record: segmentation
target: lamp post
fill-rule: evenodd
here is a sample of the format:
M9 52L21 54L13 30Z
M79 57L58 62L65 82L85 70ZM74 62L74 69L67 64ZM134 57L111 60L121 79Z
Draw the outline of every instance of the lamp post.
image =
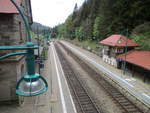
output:
M38 60L40 60L38 63L38 69L39 73L41 73L40 70L40 64L41 60L40 55L40 44L39 31L38 26L37 29L37 42L39 47L38 50Z
M126 33L126 37L127 39L126 38L125 49L125 58L123 62L123 74L127 73L126 72L126 57L128 45L128 28L126 29L125 30L121 32L121 35L124 31Z
M22 45L6 46L0 46L0 50L26 50L25 52L21 52L9 53L0 57L0 59L3 59L11 56L18 55L26 55L27 69L27 74L21 77L21 79L17 82L16 89L16 94L20 95L21 96L35 96L45 92L48 88L48 85L46 81L40 74L36 73L35 72L35 62L34 53L34 49L38 49L38 46L34 45L31 41L31 36L30 31L29 24L26 17L23 13L23 12L19 6L18 6L14 0L11 0L11 1L15 6L19 12L21 16L23 19L26 29L28 38L28 43L27 41L26 45Z
M128 29L126 29L126 35L127 39L126 40L125 53L124 68L123 74L127 73L126 72L126 57L128 45Z

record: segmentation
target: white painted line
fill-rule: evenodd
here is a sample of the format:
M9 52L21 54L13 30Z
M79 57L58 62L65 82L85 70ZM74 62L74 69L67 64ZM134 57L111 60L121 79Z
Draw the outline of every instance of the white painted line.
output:
M128 78L124 80L128 81L137 81L135 79L131 78Z
M113 76L121 81L122 81L127 84L131 87L135 87L123 79L113 73L106 68L101 65L97 63L91 59L85 56L86 58L87 59L91 62L99 67L104 70L104 72L108 74L109 75Z
M124 79L127 81L132 81L132 79Z
M73 106L73 109L75 113L77 113L75 105L73 101L72 96L70 92L68 84L64 74L64 72L60 63L60 61L57 54L58 53L55 53L58 59L58 62L60 66L61 71L63 75L64 80L65 78L65 83L67 87L67 91L68 89L70 99ZM54 51L56 52L56 50ZM55 49L55 48L54 47L54 49Z
M143 93L141 94L150 99L150 96L146 95L148 94Z
M93 59L88 57L84 54L72 47L67 44L64 44L67 46L77 53L79 54L86 59L97 66L97 67L101 68L103 72L108 73L106 74L111 75L118 79L126 84L131 87L135 87L123 79L113 73L103 66L94 61Z
M63 94L61 82L58 69L56 61L56 59L54 51L54 47L52 45L52 48L54 59L56 70L58 82L60 92L61 100L63 111L63 113L67 113L66 104L65 103L64 94Z
M115 78L120 84L131 92L131 94L136 95L141 98L144 102L148 103L149 106L150 100L150 96L148 96L148 95L144 93L142 95L142 93L138 91L133 88L134 86L129 83L125 80L120 77L118 76L120 75L117 75L111 72L106 68L100 64L99 64L94 61L93 60L93 59L89 57L89 59L87 56L76 49L70 46L68 43L64 42L63 42L66 46L76 53L84 58L88 61L93 64L99 69L110 76L111 78Z

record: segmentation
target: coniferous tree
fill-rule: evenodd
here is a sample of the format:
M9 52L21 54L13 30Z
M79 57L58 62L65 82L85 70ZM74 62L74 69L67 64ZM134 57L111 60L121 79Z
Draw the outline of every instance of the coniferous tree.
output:
M56 27L55 30L59 34L65 38L69 38L72 39L77 38L80 40L84 40L88 39L93 40L101 40L113 34L120 33L125 29L129 28L129 33L131 33L133 29L140 25L150 21L150 7L149 9L150 4L150 0L143 0L145 1L137 0L85 0L83 4L79 9L76 3L72 14L66 19L65 23ZM134 40L142 40L140 39L134 38L136 39ZM147 38L146 36L144 40Z

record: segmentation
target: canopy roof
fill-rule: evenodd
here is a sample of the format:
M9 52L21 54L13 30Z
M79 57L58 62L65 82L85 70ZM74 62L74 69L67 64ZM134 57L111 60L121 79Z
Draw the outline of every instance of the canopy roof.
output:
M150 51L131 51L127 53L127 54L124 54L117 56L117 60L118 59L124 60L132 64L134 64L138 66L142 67L148 70L150 70ZM126 59L125 56L125 55L126 55Z

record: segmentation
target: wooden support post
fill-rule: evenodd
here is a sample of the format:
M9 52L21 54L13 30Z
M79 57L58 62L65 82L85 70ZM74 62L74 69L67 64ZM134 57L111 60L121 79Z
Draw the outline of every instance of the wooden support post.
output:
M146 73L144 73L144 77L143 81L146 82Z
M132 65L132 77L134 77L134 73L135 73L134 69L134 65Z

